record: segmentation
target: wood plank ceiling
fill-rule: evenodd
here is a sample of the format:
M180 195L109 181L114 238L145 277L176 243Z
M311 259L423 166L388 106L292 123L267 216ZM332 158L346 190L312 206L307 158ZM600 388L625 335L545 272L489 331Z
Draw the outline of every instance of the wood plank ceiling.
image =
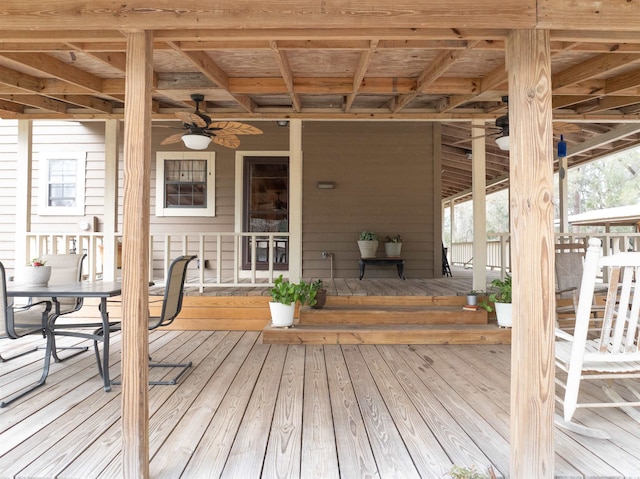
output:
M205 94L207 113L216 119L256 120L298 118L333 121L346 120L371 120L442 121L442 199L471 192L471 119L485 119L487 128L487 180L490 190L506 187L509 153L498 149L494 141L501 131L494 126L497 118L506 114L507 77L505 69L505 40L508 30L500 28L342 28L208 29L199 24L197 29L162 29L155 31L153 63L154 74L153 107L155 121L175 120L175 111L193 111L192 92ZM0 30L0 118L92 120L123 117L125 82L125 34L117 29L57 30L38 29L31 32ZM632 126L620 131L624 123L640 123L640 36L632 32L614 32L551 30L554 130L556 141L561 132L575 153L569 157L569 167L640 143L640 135Z

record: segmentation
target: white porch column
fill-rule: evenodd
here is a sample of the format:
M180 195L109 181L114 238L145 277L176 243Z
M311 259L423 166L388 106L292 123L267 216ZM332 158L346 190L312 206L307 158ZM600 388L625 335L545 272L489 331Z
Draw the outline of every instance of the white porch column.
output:
M471 132L472 136L472 187L473 209L473 269L472 288L476 290L486 291L487 275L486 271L487 259L486 218L486 140L484 136L485 132L483 120L473 120Z
M18 136L16 173L17 179L16 185L15 240L14 274L18 277L22 275L23 266L30 260L27 256L26 233L31 230L31 206L32 184L32 174L33 154L32 150L33 132L32 120L18 120Z
M292 281L296 281L302 277L302 192L303 170L302 147L302 120L297 119L293 119L289 121L290 146L289 144L290 155L289 164L290 162L289 221L289 275Z
M550 479L554 477L554 379L555 375L554 354L555 301L554 288L554 245L553 222L554 213L553 152L550 43L548 30L518 30L508 33L506 45L506 63L508 72L510 132L510 211L513 284L513 314L511 376L510 478L515 479Z
M104 233L103 256L103 279L106 281L112 281L116 279L117 262L117 242L114 236L117 230L118 168L119 126L119 121L114 119L105 120L105 178L104 201Z

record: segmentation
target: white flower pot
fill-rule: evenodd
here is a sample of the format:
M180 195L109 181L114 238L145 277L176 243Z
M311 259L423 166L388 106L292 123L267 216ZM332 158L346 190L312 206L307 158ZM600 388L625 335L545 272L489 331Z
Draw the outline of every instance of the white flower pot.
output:
M269 302L269 305L271 313L272 322L272 326L277 327L290 327L294 324L295 302L288 305L276 302Z
M501 327L512 327L512 303L501 303L498 302L494 303L498 325Z
M384 246L385 246L385 255L388 257L399 257L401 253L402 243L398 242L397 243L391 242L386 242Z
M378 246L378 240L373 241L369 240L358 240L358 245L360 252L362 258L375 258Z
M24 283L29 286L42 286L47 285L51 275L51 266L29 266L31 265L25 267L24 272Z

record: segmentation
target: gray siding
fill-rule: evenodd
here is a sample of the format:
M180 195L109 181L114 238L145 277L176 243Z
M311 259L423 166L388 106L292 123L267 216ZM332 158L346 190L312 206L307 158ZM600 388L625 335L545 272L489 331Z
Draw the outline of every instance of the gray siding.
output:
M330 261L320 258L323 249L334 254L334 277L357 277L359 254L356 241L362 229L375 230L380 237L399 234L404 238L403 256L406 260L405 274L409 277L433 277L438 268L434 268L434 253L440 246L433 239L440 237L439 204L434 204L433 190L440 178L434 172L433 128L430 122L351 122L305 121L303 127L303 276L308 277L329 277ZM36 232L77 232L79 223L98 218L98 231L104 231L104 122L41 122L35 121L33 147L34 151L32 209L32 230ZM194 217L155 217L155 151L185 151L182 142L162 147L159 142L176 130L154 126L151 179L151 233L155 235L170 233L208 233L233 231L235 215L235 151L212 144L209 148L216 151L216 216L208 218ZM39 173L38 152L60 150L87 151L85 216L38 216ZM13 265L15 242L15 194L17 122L0 122L0 227L0 260L10 269ZM241 137L240 151L287 151L289 147L289 130L270 122L255 122L264 131L263 135ZM118 224L120 232L122 223L123 167L122 149L120 147ZM369 268L367 277L394 277L395 269ZM337 187L332 190L317 189L317 181L334 181ZM377 254L384 255L382 240ZM175 244L176 251L180 251L181 245ZM157 250L162 247L158 239Z
M380 238L378 256L384 256L383 241L386 235L400 234L404 239L402 255L406 260L405 273L406 277L433 278L434 247L434 227L434 209L441 207L434 204L432 189L434 184L433 163L432 127L430 123L410 122L305 122L303 132L304 179L303 230L303 268L305 277L330 277L330 261L320 257L323 250L334 253L334 277L357 277L359 253L356 241L361 230L374 230ZM387 277L396 275L395 269L368 268L366 277ZM336 188L331 190L317 189L317 181L334 181Z

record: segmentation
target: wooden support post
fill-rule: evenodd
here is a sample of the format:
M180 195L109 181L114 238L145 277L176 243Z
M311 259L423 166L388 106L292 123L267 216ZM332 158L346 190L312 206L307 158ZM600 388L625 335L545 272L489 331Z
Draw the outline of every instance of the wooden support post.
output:
M530 478L545 479L554 477L554 318L555 306L554 283L554 239L553 224L554 202L550 43L548 30L519 30L511 32L507 38L506 57L509 83L510 153L510 213L513 280L513 310L511 392L511 422L510 435L511 451L510 478L515 479Z
M123 478L147 479L149 475L148 363L148 285L150 201L151 131L151 97L153 36L151 32L136 31L127 34L127 72L125 89L124 176L123 255L122 276L123 298L122 313L123 318L122 339L122 396Z

